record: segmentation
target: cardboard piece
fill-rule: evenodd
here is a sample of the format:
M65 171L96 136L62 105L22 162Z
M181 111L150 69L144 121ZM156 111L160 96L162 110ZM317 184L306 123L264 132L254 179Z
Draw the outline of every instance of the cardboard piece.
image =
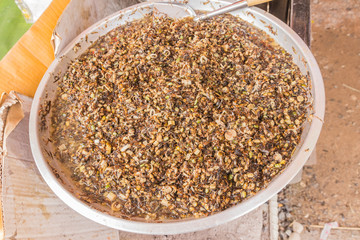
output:
M18 123L23 119L24 115L22 111L22 102L13 90L10 94L3 93L0 100L0 157L2 158L6 153L6 148L5 144L7 136L11 133Z

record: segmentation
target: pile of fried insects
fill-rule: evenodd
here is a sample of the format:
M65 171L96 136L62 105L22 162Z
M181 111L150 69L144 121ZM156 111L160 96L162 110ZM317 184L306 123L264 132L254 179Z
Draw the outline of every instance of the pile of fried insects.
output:
M51 139L56 147L55 156L71 170L73 179L87 195L81 199L91 203L98 203L108 207L110 214L119 214L127 218L138 217L149 220L178 219L207 216L230 207L254 195L262 189L287 166L301 137L302 128L311 107L310 86L308 78L302 74L288 53L263 32L237 17L230 15L219 16L208 20L195 22L190 18L176 20L166 17L154 17L150 15L115 29L100 38L80 56L70 63L66 72L58 81L57 95L52 107L51 128Z

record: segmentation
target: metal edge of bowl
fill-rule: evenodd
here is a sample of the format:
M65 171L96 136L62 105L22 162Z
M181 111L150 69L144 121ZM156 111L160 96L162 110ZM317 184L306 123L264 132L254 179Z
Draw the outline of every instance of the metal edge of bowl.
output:
M270 24L275 24L288 34L301 50L307 61L312 75L312 79L318 79L313 82L313 87L316 91L316 95L314 105L314 110L316 117L312 120L308 134L305 138L304 142L299 150L299 153L286 168L283 173L279 175L264 189L259 192L254 196L228 209L210 216L193 220L188 220L166 223L153 223L132 221L118 218L108 215L90 207L74 196L69 192L60 184L50 168L42 154L39 134L38 119L38 114L40 107L40 99L45 89L47 82L50 78L50 73L57 67L58 60L55 59L41 81L35 95L30 114L29 129L30 142L33 155L37 166L42 176L46 182L58 197L70 207L82 215L96 222L113 228L130 232L145 234L175 234L198 231L217 226L224 223L229 222L249 212L265 202L287 185L303 166L310 155L320 134L325 110L325 96L323 83L321 73L315 59L307 46L293 30L280 20L260 9L252 7L247 10L264 16ZM62 52L64 53L70 50L85 34L79 34ZM97 28L104 19L88 28L89 29ZM149 3L141 3L129 8L140 7ZM106 18L107 19L117 16L118 12Z

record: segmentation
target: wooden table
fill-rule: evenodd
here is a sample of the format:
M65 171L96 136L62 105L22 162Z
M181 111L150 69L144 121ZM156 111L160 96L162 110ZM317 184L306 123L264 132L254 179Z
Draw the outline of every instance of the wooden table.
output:
M0 93L5 92L15 91L28 96L33 97L40 81L47 69L54 59L53 49L50 43L52 33L58 19L62 12L71 0L54 0L39 19L23 36L0 62ZM310 0L274 0L268 4L264 4L260 7L270 12L285 22L293 28L306 43L310 46L310 38L311 34L310 23ZM0 205L0 239L3 239L3 228L1 204Z

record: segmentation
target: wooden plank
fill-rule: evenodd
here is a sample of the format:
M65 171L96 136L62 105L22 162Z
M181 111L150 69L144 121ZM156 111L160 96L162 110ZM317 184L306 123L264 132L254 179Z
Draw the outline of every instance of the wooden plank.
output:
M310 13L310 0L274 0L267 4L261 4L257 6L264 10L269 12L280 19L291 27L305 42L310 47L311 34Z
M290 23L290 27L303 39L306 44L310 47L311 39L311 34L310 13L310 0L291 0L291 4Z
M257 6L265 11L269 12L281 20L286 23L288 23L288 10L290 6L290 0L272 0L271 2L267 3L261 4Z
M270 11L270 13L274 15L283 21L283 22L288 23L288 9L290 5L290 4L289 0L274 0L269 3Z

